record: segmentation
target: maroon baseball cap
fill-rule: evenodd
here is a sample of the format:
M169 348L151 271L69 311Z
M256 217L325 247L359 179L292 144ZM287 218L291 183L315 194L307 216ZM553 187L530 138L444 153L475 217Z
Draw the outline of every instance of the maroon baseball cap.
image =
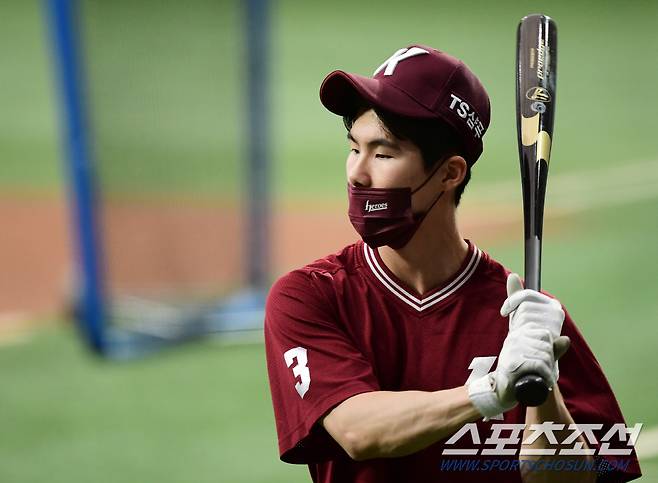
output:
M320 89L320 100L329 111L342 116L355 114L355 110L365 100L367 104L405 117L425 119L436 119L447 123L461 139L466 151L467 160L471 166L483 152L482 139L490 122L490 103L486 90L477 78L462 61L431 47L420 45L412 45L397 51L376 70L371 78L338 70L330 73L324 80Z

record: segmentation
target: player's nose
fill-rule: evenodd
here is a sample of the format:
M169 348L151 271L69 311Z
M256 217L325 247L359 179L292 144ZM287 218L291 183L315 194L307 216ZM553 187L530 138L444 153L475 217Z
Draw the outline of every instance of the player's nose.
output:
M347 176L349 184L353 186L366 187L370 187L372 182L370 177L368 164L369 165L367 158L361 154L351 156L347 163Z

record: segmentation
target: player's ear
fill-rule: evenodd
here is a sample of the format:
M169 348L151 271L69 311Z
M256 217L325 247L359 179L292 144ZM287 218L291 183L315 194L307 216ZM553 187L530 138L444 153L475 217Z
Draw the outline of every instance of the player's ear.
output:
M441 169L442 175L442 181L445 190L449 190L454 189L459 186L464 179L468 170L468 166L464 158L458 155L452 155L445 160Z

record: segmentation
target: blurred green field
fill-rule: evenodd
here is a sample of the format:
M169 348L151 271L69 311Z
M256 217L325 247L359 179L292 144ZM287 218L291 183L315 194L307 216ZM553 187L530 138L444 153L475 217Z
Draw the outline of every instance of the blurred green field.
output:
M658 102L658 64L653 61L658 48L654 25L658 10L656 2L627 2L622 9L614 2L498 2L492 11L485 1L463 3L410 1L402 5L389 1L356 4L342 0L327 4L287 1L278 2L273 12L272 113L275 194L287 198L311 195L332 199L343 194L343 161L346 151L340 120L323 109L318 100L318 87L329 70L340 68L368 74L402 44L418 42L436 46L464 59L488 88L492 102L492 126L487 134L485 156L476 166L475 177L489 182L517 177L514 108L514 57L516 24L522 15L540 10L556 18L559 28L558 104L552 174L587 167L594 169L621 161L658 158L653 112ZM103 181L109 189L124 192L194 192L208 195L229 194L240 188L244 127L244 24L238 2L197 0L187 9L173 2L83 1L89 70L91 107L104 115L94 119ZM0 32L0 55L14 67L6 72L0 97L5 113L0 122L0 143L4 162L0 185L13 189L56 189L61 180L55 140L55 108L45 21L34 1L5 3L2 11L8 27Z
M123 364L97 360L84 351L70 327L40 333L28 345L0 348L0 371L4 388L0 397L0 421L3 427L0 442L0 481L11 483L44 482L185 482L304 481L305 467L293 467L276 463L276 441L264 367L264 352L261 345L231 346L209 342L186 346L146 360Z
M481 78L492 98L493 115L484 156L474 169L473 187L518 179L514 117L514 31L520 16L540 10L556 18L560 30L558 109L551 176L658 159L655 112L658 102L658 36L655 32L657 2L511 2L400 2L355 3L342 0L328 3L280 1L273 12L272 109L274 189L278 200L338 200L344 196L343 160L346 149L341 121L324 111L317 97L323 75L336 68L367 74L395 50L410 42L426 43L462 57ZM0 347L0 479L1 483L111 481L203 482L308 481L306 469L279 463L261 345L233 346L211 341L187 346L142 361L118 364L97 361L84 352L68 325L37 334L25 344ZM97 1L86 3L87 35L94 40L86 52L93 58L109 58L108 64L91 64L91 102L107 116L97 121L99 152L108 162L100 166L107 191L141 195L236 196L242 179L244 46L241 14L238 2L193 2L201 11L172 2ZM609 205L565 216L547 228L544 256L544 286L565 304L597 355L617 395L628 422L658 426L658 379L646 375L656 364L657 325L656 280L658 195L632 203L615 203L615 193L601 193L612 197ZM1 3L0 55L7 66L0 80L0 160L0 193L54 194L64 189L57 135L57 101L51 75L52 61L39 2L34 1ZM521 245L474 241L512 269L521 270ZM658 481L658 458L642 463L647 482ZM140 51L128 47L136 37L145 40ZM167 61L182 50L186 59L182 64ZM189 38L192 49L176 43ZM205 55L214 57L203 69Z

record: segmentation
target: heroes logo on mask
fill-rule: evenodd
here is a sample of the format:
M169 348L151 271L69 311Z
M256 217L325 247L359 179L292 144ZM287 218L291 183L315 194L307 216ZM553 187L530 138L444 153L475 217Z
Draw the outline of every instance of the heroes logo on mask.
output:
M373 204L368 200L366 200L365 207L365 211L368 212L378 211L385 210L388 208L388 203L386 202L381 203Z

